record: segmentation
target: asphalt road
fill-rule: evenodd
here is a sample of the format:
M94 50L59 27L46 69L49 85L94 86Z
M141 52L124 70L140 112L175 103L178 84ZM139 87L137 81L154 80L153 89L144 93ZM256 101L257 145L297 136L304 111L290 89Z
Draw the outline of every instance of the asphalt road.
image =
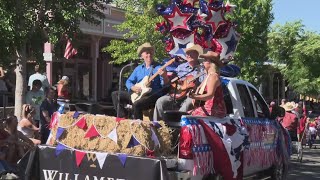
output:
M311 180L320 179L320 140L318 139L317 138L316 144L316 148L312 147L311 149L308 147L304 147L303 152L303 157L302 162L298 162L297 160L297 156L298 155L294 154L291 156L291 161L289 167L289 172L287 179L290 180Z

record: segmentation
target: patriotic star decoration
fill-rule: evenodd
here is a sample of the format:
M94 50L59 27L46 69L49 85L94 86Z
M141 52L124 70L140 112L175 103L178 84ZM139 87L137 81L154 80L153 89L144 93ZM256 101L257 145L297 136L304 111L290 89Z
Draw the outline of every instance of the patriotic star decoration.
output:
M189 5L194 6L195 2L200 1L198 0L183 0L183 4L188 5L186 4L191 4Z
M193 14L194 13L182 13L178 6L177 5L173 6L173 7L171 15L166 15L162 16L169 22L171 29L170 27L170 31L172 31L176 29L183 29L190 30L188 26L187 25L188 20L190 19Z
M190 121L186 118L182 118L180 122L181 127L186 126L191 124Z
M185 55L184 49L185 49L188 43L194 43L194 34L191 34L191 35L184 39L181 39L173 37L174 43L175 43L174 48L168 53L175 56L179 56L185 59L186 58Z
M237 45L240 39L240 35L235 31L234 27L230 27L229 31L228 36L224 38L218 39L218 42L221 44L222 48L222 52L220 54L220 59L231 59L236 51Z
M212 33L214 34L218 27L219 26L226 23L226 21L224 17L224 13L222 8L217 9L213 8L209 8L209 14L206 21L206 24L210 25L212 29Z
M232 14L232 13L236 7L237 6L232 4L228 1L230 0L228 0L225 5L225 8L226 12L227 12L231 14Z

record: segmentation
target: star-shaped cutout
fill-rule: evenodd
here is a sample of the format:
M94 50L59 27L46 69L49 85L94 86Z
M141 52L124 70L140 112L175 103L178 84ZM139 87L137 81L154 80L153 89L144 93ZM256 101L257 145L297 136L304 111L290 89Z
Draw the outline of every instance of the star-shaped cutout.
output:
M191 13L182 13L177 5L175 5L171 14L172 15L165 15L163 16L169 23L171 27L170 31L172 31L176 29L183 29L190 30L188 26L187 27L187 23L190 18L193 14Z
M240 39L240 35L235 31L234 27L230 27L228 34L226 37L218 39L218 41L221 45L222 46L222 50L220 54L220 59L228 59L232 58L236 50L237 45Z
M210 25L212 29L212 33L214 34L217 29L219 25L226 23L226 21L224 17L222 8L217 9L213 8L209 8L209 14L206 21L206 24Z
M232 4L228 1L230 0L228 0L225 5L225 9L226 11L227 12L231 14L232 12L236 7L237 6Z
M186 4L191 4L189 5L194 6L195 1L196 2L200 0L183 0L183 4L188 5Z
M185 59L185 54L183 50L185 49L187 44L190 43L194 43L194 34L191 34L191 35L184 39L181 39L173 37L174 43L175 43L174 48L168 53L175 56L179 56ZM183 52L180 51L182 50Z

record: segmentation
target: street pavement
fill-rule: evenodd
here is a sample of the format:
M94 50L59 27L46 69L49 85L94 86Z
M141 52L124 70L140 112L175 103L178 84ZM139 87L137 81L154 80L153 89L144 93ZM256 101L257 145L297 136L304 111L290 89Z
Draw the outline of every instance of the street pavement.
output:
M320 140L318 139L317 138L316 144L316 148L312 147L311 149L308 147L304 147L303 152L303 157L302 162L298 162L297 159L297 154L293 154L291 157L291 161L290 162L288 175L287 179L290 180L311 180L320 179Z

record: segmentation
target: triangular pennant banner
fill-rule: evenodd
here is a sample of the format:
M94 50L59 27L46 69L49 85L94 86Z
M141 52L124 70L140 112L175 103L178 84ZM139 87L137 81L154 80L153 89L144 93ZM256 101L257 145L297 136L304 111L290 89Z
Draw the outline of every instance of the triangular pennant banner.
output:
M76 111L73 116L74 119L77 119L79 117L80 113L77 111Z
M57 141L63 133L65 129L60 127L57 129L56 138Z
M127 146L127 148L131 148L140 144L133 135L132 136Z
M119 122L122 120L125 120L125 118L122 118L116 117L116 121Z
M112 139L116 144L117 142L117 132L115 127L108 135L108 138Z
M121 163L123 166L124 167L126 162L127 156L127 154L117 154L118 157L121 162Z
M90 138L94 137L99 136L99 134L94 125L92 125L88 131L86 133L85 138Z
M56 147L55 155L58 156L62 151L66 149L66 146L62 145L64 144L58 143L58 145Z
M109 153L99 153L97 152L95 153L100 167L102 169L105 162L106 158L108 154Z
M151 139L154 141L155 145L156 146L160 145L159 139L158 138L156 134L153 129L151 129L152 133L152 135Z
M86 120L84 116L82 116L80 120L76 123L76 127L77 126L82 129L87 129L87 127Z
M76 159L76 163L78 167L79 167L86 153L84 152L75 150Z

